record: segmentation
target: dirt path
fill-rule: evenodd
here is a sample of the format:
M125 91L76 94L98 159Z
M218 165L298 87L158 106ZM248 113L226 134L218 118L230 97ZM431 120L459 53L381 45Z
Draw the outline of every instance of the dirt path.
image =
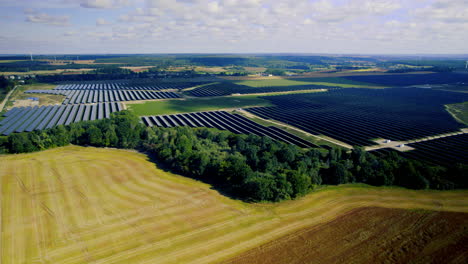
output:
M459 131L443 134L431 136L423 138L405 141L392 141L386 142L386 140L384 139L376 140L375 142L380 145L375 146L371 146L365 147L366 152L367 151L371 151L385 148L389 148L394 149L398 151L407 151L415 149L412 147L407 146L407 144L409 144L427 141L443 138L452 136L457 135L465 134L468 133L468 128L464 128Z
M236 109L236 111L240 112L245 115L252 118L257 118L270 123L280 126L286 127L304 134L310 136L314 137L318 139L332 143L348 149L354 148L350 145L343 142L326 137L324 137L317 135L312 134L300 129L295 127L278 121L274 121L269 119L265 119L251 113L242 109Z
M9 99L9 98L14 91L15 91L18 86L21 86L19 85L16 86L6 95L4 99L0 104L0 112L2 112L4 107L6 103Z

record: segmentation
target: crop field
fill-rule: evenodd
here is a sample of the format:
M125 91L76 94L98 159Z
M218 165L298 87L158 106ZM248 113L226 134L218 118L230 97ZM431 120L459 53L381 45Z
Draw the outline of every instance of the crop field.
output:
M468 74L450 73L433 73L429 74L406 74L384 75L348 76L344 78L360 82L372 83L380 85L389 86L406 86L413 85L436 84L466 83L468 83Z
M269 106L271 105L268 100L262 99L255 96L242 96L240 97L205 98L193 98L181 100L171 100L154 102L136 103L127 103L127 109L133 111L136 115L141 116L161 115L183 113L229 109L256 106Z
M45 70L37 70L33 71L17 72L12 72L14 71L8 72L0 72L0 75L49 75L56 74L69 73L80 74L83 72L87 72L95 70L91 68L80 68L78 69L65 69Z
M468 134L462 134L436 139L408 144L406 145L416 149L406 152L400 152L399 154L405 157L426 162L433 164L445 166L449 166L457 163L468 164ZM382 149L371 153L386 154L393 150L388 149Z
M142 117L144 124L148 126L169 127L187 126L190 127L201 127L216 128L222 130L227 130L237 134L253 134L261 136L266 136L275 140L276 140L306 148L311 147L317 147L316 145L281 129L274 127L265 127L255 122L240 115L234 114L230 114L224 111L214 111L210 112L199 112L171 115L147 116Z
M53 105L36 107L16 107L12 109L4 114L5 118L0 121L0 134L8 135L14 132L20 132L46 129L61 125L67 125L81 121L96 120L105 118L109 118L111 113L123 110L123 106L119 103L99 103L84 105L86 104L64 105Z
M317 91L325 89L332 89L337 87L333 87L321 85L305 85L283 86L257 87L253 87L242 85L238 85L233 83L227 82L221 82L223 83L218 83L201 86L190 90L186 92L190 95L198 97L221 96L229 95L234 94L256 94L269 93L284 92L307 91Z
M278 264L287 263L291 264L308 263L445 263L466 263L468 259L468 254L465 250L468 236L465 231L468 227L468 214L464 213L407 210L370 207L356 209L341 215L334 220L327 223L307 228L283 237L244 253L224 263L241 263L258 264L263 263Z
M468 95L459 93L413 88L365 89L354 89L350 88L333 90L326 92L263 97L276 106L249 108L244 110L266 119L274 119L301 129L307 132L318 135L322 134L352 145L365 146L376 144L370 139L382 138L397 141L403 141L456 131L466 126L456 121L445 109L444 104L464 102L468 100Z
M466 191L414 191L397 188L379 188L360 185L349 185L325 188L314 192L300 199L274 204L249 204L233 200L219 194L208 185L161 170L144 155L131 151L70 146L36 153L7 156L0 156L0 187L1 231L0 258L2 263L179 263L218 263L232 258L244 252L289 234L330 222L346 219L347 215L356 213L353 209L364 207L376 207L432 210L452 212L468 212L468 196ZM447 217L444 227L437 226L436 231L424 229L424 235L430 235L450 224L440 249L447 249L447 257L466 254L465 247L443 247L463 236L466 243L466 231L457 230L457 226L466 224L466 216L462 222L456 217ZM376 216L370 215L360 222L361 229L374 223L380 228L394 220L387 220L380 224L378 210ZM405 230L418 232L428 218L422 218L418 225L404 225ZM430 238L418 241L422 246L426 245L433 250ZM343 244L342 250L354 251L353 242ZM364 229L359 235L360 239L371 238ZM411 213L402 212L403 219L411 218ZM391 241L398 241L398 236L394 236ZM402 250L411 259L404 246Z

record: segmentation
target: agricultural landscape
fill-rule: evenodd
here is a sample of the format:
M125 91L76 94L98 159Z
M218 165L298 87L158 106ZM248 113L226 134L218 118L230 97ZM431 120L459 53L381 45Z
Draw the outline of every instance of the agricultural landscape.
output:
M0 157L2 228L1 258L3 263L282 263L342 263L344 259L357 263L385 262L396 263L426 263L430 258L433 262L462 263L467 260L468 199L466 173L468 143L462 105L468 100L463 84L468 80L467 72L410 74L376 73L318 73L313 77L306 73L292 77L248 75L244 77L206 76L196 73L189 76L159 77L131 73L120 79L113 79L114 74L50 75L27 80L30 84L17 84L16 91L6 100L0 125L4 155ZM37 98L38 104L18 106L16 101L25 102L28 97ZM49 95L58 96L55 104L50 102ZM120 149L95 148L91 146L124 148Z
M416 1L360 0L306 0L288 1L266 0L21 0L0 0L0 189L0 264L109 264L113 263L210 264L276 264L383 263L468 264L468 69L467 0L420 0Z

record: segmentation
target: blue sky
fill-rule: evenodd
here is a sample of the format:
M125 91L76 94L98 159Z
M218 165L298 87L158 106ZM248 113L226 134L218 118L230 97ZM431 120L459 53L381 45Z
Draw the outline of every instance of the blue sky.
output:
M76 53L262 53L283 52L344 54L349 53L372 54L447 54L468 54L468 0L267 0L0 0L0 54L20 53L51 54Z

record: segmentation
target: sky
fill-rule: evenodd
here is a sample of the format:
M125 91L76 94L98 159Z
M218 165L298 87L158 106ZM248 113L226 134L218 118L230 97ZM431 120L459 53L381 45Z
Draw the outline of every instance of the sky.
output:
M468 0L0 0L0 54L65 54L160 53L319 53L342 54L468 54Z

